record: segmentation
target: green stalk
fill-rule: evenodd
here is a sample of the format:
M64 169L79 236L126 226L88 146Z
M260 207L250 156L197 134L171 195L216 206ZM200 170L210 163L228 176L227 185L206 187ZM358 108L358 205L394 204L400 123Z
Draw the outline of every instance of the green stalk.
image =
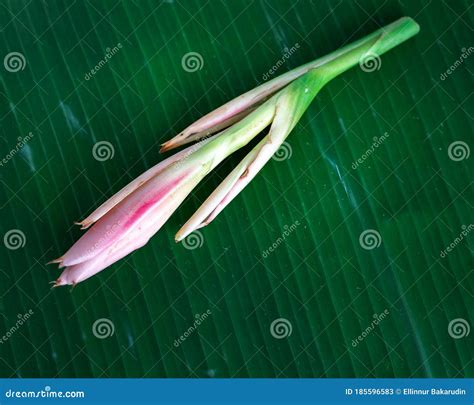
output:
M357 65L367 56L379 56L415 35L419 30L419 26L412 18L404 17L362 38L302 67L312 67L307 73L296 79L285 88L285 92L297 92L294 102L298 107L291 119L296 124L306 109L323 86L340 74ZM263 104L240 121L222 132L213 140L200 150L202 154L206 154L211 149L220 148L226 157L250 142L266 125L262 127L262 123L270 123L275 111L276 100L281 96L281 90ZM294 70L300 71L301 67Z
M223 131L206 145L194 156L197 160L213 151L218 158L212 168L229 155L249 142L272 121L270 132L226 178L178 232L176 236L177 241L181 240L193 231L209 224L254 177L279 148L323 86L334 78L356 65L361 64L368 58L375 62L379 63L381 55L418 33L420 27L412 18L404 17L382 28L367 36L328 55L294 70L299 71L304 68L311 67L301 77L297 78L248 115L243 120Z
M289 92L294 92L298 94L294 102L299 105L298 111L296 115L292 116L293 121L298 122L301 116L312 101L324 85L342 73L357 65L368 58L374 61L384 53L390 50L415 35L419 32L419 25L412 19L408 17L403 17L365 37L350 44L328 55L327 59L322 63L288 85L286 89Z
M290 83L310 72L318 71L327 82L339 74L365 59L365 57L379 56L417 33L419 29L418 24L408 17L404 17L382 28L365 37L341 48L329 54L312 61L281 75L243 94L204 116L184 130L172 139L163 144L162 151L169 150L211 135L237 122L254 111L260 105Z

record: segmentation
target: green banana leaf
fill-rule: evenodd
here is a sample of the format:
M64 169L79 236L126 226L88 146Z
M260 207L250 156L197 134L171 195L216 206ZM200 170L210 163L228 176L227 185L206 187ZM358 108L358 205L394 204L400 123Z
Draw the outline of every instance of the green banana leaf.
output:
M472 6L468 1L332 1L248 0L216 1L88 0L0 1L1 48L0 83L0 218L0 376L5 377L474 377L473 274L472 175L473 85ZM406 14L420 23L421 33L369 65L354 68L325 87L296 126L281 152L213 223L176 245L172 236L251 147L234 154L199 186L148 245L75 288L49 288L61 271L45 263L61 255L82 233L72 222L81 219L128 182L160 160L159 145L209 111L265 81L350 42Z

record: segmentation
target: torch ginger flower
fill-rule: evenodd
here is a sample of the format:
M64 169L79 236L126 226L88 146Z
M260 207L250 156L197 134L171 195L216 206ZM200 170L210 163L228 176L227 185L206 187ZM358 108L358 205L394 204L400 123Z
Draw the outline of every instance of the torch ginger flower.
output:
M200 181L223 160L232 153L245 145L272 122L272 108L265 108L255 115L251 114L227 130L188 148L169 158L144 173L103 204L87 218L78 223L84 229L91 227L63 256L51 262L66 268L53 286L76 284L92 276L147 243L150 237L156 233Z
M412 19L404 17L347 46L280 76L238 97L203 117L161 146L164 151L210 136L172 156L148 170L109 199L79 224L83 229L90 228L64 255L52 262L65 268L53 286L76 284L94 275L145 244L163 225L202 179L229 155L247 144L270 125L270 131L235 168L177 233L175 241L180 241L195 230L209 224L255 176L279 148L322 87L338 75L369 58L377 57L416 34L420 28Z

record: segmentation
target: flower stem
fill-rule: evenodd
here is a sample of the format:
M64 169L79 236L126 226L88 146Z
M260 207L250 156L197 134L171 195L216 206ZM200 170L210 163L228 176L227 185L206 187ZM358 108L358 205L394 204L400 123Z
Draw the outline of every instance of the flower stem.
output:
M183 226L176 235L176 241L181 240L193 231L210 223L254 177L275 153L297 123L314 98L324 85L334 78L357 64L363 64L367 56L371 57L373 62L380 63L380 55L415 35L419 30L418 24L410 18L404 17L386 26L363 38L307 65L311 67L307 72L276 93L267 101L250 114L239 123L227 129L215 140L206 145L209 149L219 146L226 156L247 143L257 135L257 131L246 131L246 128L256 128L255 124L272 122L269 134L258 144L224 180L195 213ZM263 128L264 124L258 127Z
M286 86L309 72L318 72L325 83L356 64L363 62L364 56L379 56L389 50L413 36L419 31L419 26L414 20L408 17L404 17L372 33L329 54L302 65L271 80L237 97L202 117L173 138L163 144L162 151L169 150L208 136L227 127L252 113L259 105Z

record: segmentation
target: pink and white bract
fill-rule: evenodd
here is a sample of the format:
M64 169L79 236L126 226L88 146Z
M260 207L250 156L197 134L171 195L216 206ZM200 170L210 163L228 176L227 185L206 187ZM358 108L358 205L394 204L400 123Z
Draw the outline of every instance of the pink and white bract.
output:
M418 24L408 17L404 17L347 46L280 76L240 96L201 118L162 146L162 152L202 139L197 143L192 145L154 166L126 186L104 203L85 219L78 223L86 232L65 254L51 262L65 268L53 286L76 284L94 275L147 243L203 178L228 156L248 143L266 128L270 127L269 132L232 171L177 233L175 241L180 241L195 230L209 224L249 183L280 147L322 87L335 77L369 57L379 56L416 34L419 30Z

